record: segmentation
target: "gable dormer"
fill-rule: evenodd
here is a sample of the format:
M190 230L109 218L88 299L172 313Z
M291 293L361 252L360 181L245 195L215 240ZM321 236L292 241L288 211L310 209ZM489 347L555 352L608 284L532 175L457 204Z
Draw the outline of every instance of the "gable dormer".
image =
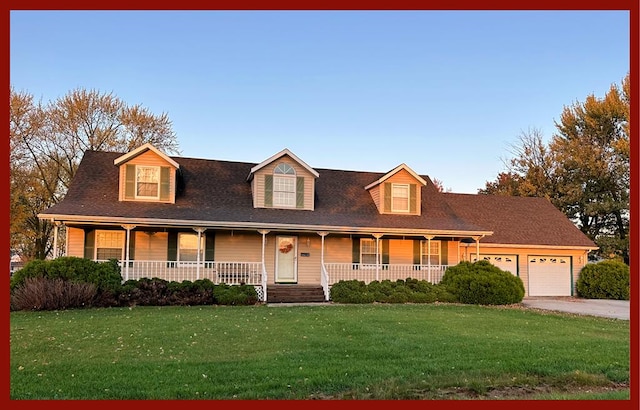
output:
M251 185L254 208L266 208L314 210L315 180L320 174L286 148L252 168L247 178Z
M147 143L130 152L119 157L114 160L114 165L119 167L119 201L130 201L175 203L176 183L176 172L179 168L179 164L149 143Z
M377 180L365 187L369 192L378 210L382 214L409 215L421 215L421 191L427 182L404 163L387 173Z

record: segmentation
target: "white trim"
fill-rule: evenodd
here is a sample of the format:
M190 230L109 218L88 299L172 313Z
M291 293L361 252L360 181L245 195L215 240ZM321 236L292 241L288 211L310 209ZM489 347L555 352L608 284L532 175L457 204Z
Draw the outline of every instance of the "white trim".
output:
M400 183L391 183L391 211L397 213L409 213L410 211L411 205L410 184ZM407 192L406 201L407 204L406 209L396 209L394 204L396 196L394 196L394 188L399 188L402 187L406 188L406 194ZM398 196L397 198L402 198Z
M498 244L492 243L482 242L482 248L489 248L493 247L498 248L524 248L547 249L570 250L595 250L599 249L598 247L580 246L547 245L521 244ZM466 244L467 246L471 246L473 244ZM473 245L475 246L475 242Z
M469 237L479 235L492 235L494 231L475 231L441 230L394 228L374 227L359 227L318 225L286 224L259 222L236 222L196 220L152 219L128 218L124 217L84 216L53 214L40 214L39 217L54 219L66 222L71 222L91 224L118 225L124 223L131 223L152 227L161 227L204 226L208 228L227 228L251 230L262 229L298 232L305 231L326 231L345 234L370 234L374 232L380 232L385 235L414 235L418 236L429 235L460 237ZM597 249L585 247L569 247L573 249Z
M178 266L181 266L181 262L189 262L187 263L183 263L182 266L193 264L195 261L198 265L200 261L204 261L205 259L204 255L205 251L205 247L203 243L205 239L205 236L202 236L200 232L178 232L177 244L176 259ZM180 252L181 248L180 243L180 237L184 235L195 236L197 241L196 254L196 260L192 261L180 261ZM188 249L193 249L191 248L184 248L185 250Z
M289 150L285 148L281 151L265 160L255 166L251 168L250 172L246 180L249 181L252 179L254 173L269 164L286 155L290 156L296 162L317 178L319 177L319 173L312 168Z
M94 248L94 254L93 256L94 260L98 260L98 237L99 233L103 232L114 233L122 235L121 251L121 255L119 260L125 260L126 244L126 234L125 236L126 231L122 230L113 229L109 230L105 229L100 230L96 229L95 231ZM103 245L101 248L105 248Z
M428 252L427 254L423 253L423 245L430 243L427 246L433 245L434 243L438 243L438 261L437 265L441 265L442 257L442 253L441 240L436 240L431 239L427 240L420 240L420 261L421 265L426 265L430 264L430 258L426 262L423 260L423 256L435 256L431 251L430 246L427 250Z
M274 283L298 283L298 268L297 264L298 260L297 258L298 248L298 236L294 235L276 235L275 246L275 262ZM289 252L293 252L293 278L291 282L279 280L278 274L279 272L279 256L280 252L279 247L279 243L281 238L291 238L293 242L293 249Z
M426 181L405 164L403 163L398 166L384 175L384 176L375 181L364 188L366 191L373 187L380 184L398 172L403 169L409 173L419 182L424 186L426 185Z
M161 166L145 165L141 165L136 164L135 166L134 197L136 199L151 199L158 200L160 199L161 181ZM157 174L157 196L147 196L138 194L138 168L145 168L154 169Z
M159 156L164 160L176 168L180 167L178 163L159 150L150 143L145 143L145 144L119 157L114 160L114 165L119 165L126 162L147 151L150 150Z

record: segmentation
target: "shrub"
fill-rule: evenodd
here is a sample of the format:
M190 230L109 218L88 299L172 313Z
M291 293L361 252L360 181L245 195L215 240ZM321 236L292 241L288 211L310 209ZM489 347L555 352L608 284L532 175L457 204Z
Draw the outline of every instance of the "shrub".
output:
M331 297L332 301L340 303L370 303L374 302L387 303L432 303L437 301L444 302L453 302L457 299L452 295L443 287L439 285L435 285L427 281L410 278L403 280L392 281L388 280L378 281L373 281L368 284L364 282L356 280L340 281L334 284L331 289Z
M96 285L89 283L81 283L73 282L59 278L35 277L27 277L21 281L20 285L16 286L10 297L10 308L13 310L60 310L74 308L90 307L96 294Z
M524 296L524 286L520 278L498 268L487 261L481 260L474 263L468 262L462 262L455 266L448 268L443 277L441 283L460 303L487 305L500 305L517 303L521 302Z
M596 263L586 265L581 271L576 286L578 296L582 298L602 299L629 300L630 284L630 270L629 266L619 261L611 260L607 260Z
M338 303L352 303L356 304L365 303L372 303L375 299L373 293L368 291L365 282L356 280L344 280L333 284L330 290L330 296L332 301Z
M221 305L252 305L258 302L258 295L253 285L236 285L220 284L218 285L214 285L213 294L214 303Z

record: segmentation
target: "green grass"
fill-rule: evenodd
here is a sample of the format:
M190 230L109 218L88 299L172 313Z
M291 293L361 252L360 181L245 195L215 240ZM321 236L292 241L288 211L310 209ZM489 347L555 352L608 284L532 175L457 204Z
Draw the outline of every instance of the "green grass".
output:
M522 309L439 304L419 305L354 305L275 307L261 306L145 307L78 310L51 312L11 312L10 317L10 399L322 399L390 399L541 398L629 399L629 321L546 313Z

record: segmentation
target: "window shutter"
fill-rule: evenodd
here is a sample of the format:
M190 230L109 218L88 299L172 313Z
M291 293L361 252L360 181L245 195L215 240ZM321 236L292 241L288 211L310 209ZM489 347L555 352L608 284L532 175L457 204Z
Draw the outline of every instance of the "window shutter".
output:
M170 167L161 167L160 172L160 201L170 201Z
M385 183L384 186L384 206L383 208L385 212L390 212L391 210L391 198L392 192L391 183Z
M361 262L360 261L360 238L358 237L352 237L352 263L356 264Z
M265 175L264 178L264 203L265 207L272 207L273 201L273 175Z
M444 265L448 265L448 241L441 241L440 246L441 260L441 264Z
M136 232L132 230L131 232L130 230L129 245L129 260L134 260L135 258L135 240ZM126 232L125 234L125 241L126 239Z
M389 239L382 239L381 242L381 250L382 256L381 263L384 264L389 264Z
M303 208L304 206L304 177L297 177L296 180L296 208Z
M410 213L416 213L417 203L416 199L416 195L417 191L416 184L410 184L409 189L410 187L409 198L409 207Z
M136 178L135 169L135 165L127 164L125 170L125 188L124 199L134 199L135 195L135 186Z
M413 240L413 263L418 265L421 264L421 240Z
M84 258L92 260L94 259L95 237L95 230L91 229L85 229L84 252Z
M215 259L215 233L212 232L205 235L205 261L214 261Z
M178 234L174 231L170 231L169 233L168 231L168 243L167 256L169 261L176 261L177 259Z

